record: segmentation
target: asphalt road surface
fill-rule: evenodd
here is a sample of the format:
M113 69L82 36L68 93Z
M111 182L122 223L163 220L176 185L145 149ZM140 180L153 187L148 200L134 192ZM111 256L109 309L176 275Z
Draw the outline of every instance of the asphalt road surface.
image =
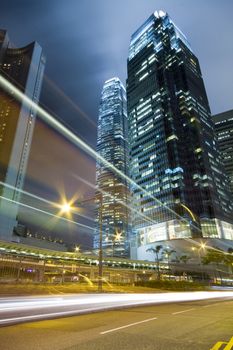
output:
M227 298L233 298L233 291L229 291L225 292L221 291L216 291L214 292L187 292L139 294L90 294L68 295L32 297L20 297L0 298L0 326L32 321L36 321L41 320L87 313L92 313L98 311L103 311L125 307L175 302L202 300L216 298L222 299Z
M233 334L233 296L229 297L182 302L178 301L147 306L134 307L111 311L107 311L82 315L8 326L0 327L0 350L7 350L120 350L189 350L210 350L217 341L229 341Z

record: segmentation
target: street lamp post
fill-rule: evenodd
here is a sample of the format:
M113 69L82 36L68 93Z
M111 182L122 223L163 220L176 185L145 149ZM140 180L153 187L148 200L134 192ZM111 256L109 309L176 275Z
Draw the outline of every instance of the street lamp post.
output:
M102 216L103 198L102 193L99 189L100 206L99 215L99 251L98 278L98 291L101 292L102 292L103 281L103 227ZM72 211L72 207L71 204L66 201L61 205L60 204L61 214L68 214ZM76 247L74 251L78 253L80 251L80 247ZM82 203L84 202L86 201L82 201Z
M102 194L100 191L100 201L99 220L99 264L98 269L99 267L98 274L98 290L101 294L102 291L103 283L102 284L103 272L103 243L102 220L102 204L103 200L102 198Z

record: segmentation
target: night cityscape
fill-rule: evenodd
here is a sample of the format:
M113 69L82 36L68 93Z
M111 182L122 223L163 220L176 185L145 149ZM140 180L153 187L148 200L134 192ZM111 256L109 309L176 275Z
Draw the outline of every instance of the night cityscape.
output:
M233 76L232 70L233 48L232 40L233 26L232 19L233 5L230 1L138 0L86 0L54 1L2 0L1 5L0 47L0 349L60 349L72 350L133 349L169 350L173 349L214 350L233 349Z

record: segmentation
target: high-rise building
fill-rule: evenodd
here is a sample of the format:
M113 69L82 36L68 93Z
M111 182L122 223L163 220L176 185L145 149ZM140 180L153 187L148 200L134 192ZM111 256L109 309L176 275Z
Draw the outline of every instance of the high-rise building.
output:
M224 172L214 136L214 126L198 60L184 35L167 14L162 11L155 11L131 37L128 61L127 96L129 127L130 165L131 178L138 185L133 188L134 207L143 215L134 215L133 227L137 234L138 244L148 244L156 241L190 237L213 237L233 239L232 212L232 204L230 200L229 183Z
M213 120L215 125L215 130L216 134L221 155L223 159L224 166L227 174L230 180L231 189L232 195L233 193L233 110L230 110L225 112L217 114L213 116Z
M0 90L0 239L11 240L14 227L17 223L18 205L20 194L18 190L22 189L24 181L30 149L35 121L36 114L34 109L29 107L24 101L15 100L14 93L10 94L1 87ZM39 98L45 62L41 47L35 42L32 43L22 48L13 48L9 40L6 30L0 30L0 74L28 97L37 103Z
M127 256L129 252L128 245L128 239L130 227L129 218L129 188L127 182L116 173L99 162L97 162L96 173L96 177L97 189L96 193L97 215L97 228L94 243L95 248L99 248L99 231L102 226L103 238L103 250L106 255L117 256ZM126 94L124 86L118 78L114 77L104 83L100 102L98 124L97 147L97 152L107 161L124 174L128 176L128 162L127 117Z

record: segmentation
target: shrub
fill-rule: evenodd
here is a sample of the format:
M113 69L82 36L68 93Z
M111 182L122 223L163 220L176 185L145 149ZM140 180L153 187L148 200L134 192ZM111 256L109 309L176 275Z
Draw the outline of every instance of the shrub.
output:
M139 281L135 282L135 286L139 286L152 288L168 290L190 290L188 291L195 290L200 290L207 289L205 288L207 287L200 283L194 282L182 281L164 280L166 281L160 280L155 280L151 281Z

